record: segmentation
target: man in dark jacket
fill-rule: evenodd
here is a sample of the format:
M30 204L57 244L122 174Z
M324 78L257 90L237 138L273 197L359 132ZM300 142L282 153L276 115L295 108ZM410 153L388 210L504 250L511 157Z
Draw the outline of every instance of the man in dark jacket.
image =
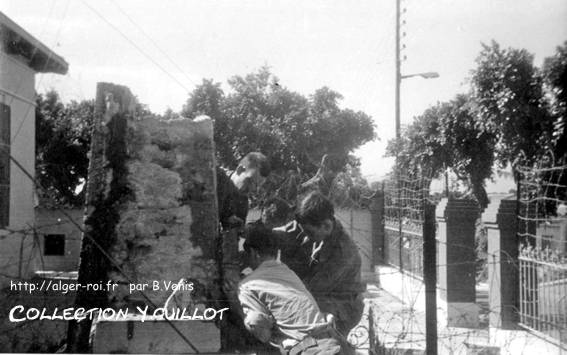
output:
M243 232L249 208L249 195L255 191L263 182L270 172L270 165L266 156L258 152L253 152L246 155L240 162L233 173L229 177L223 169L217 167L217 190L218 208L221 237L218 249L218 257L221 264L222 283L238 283L240 273L238 248L239 238ZM256 341L245 329L241 319L236 312L231 310L220 326L221 334L221 351L246 351L250 346L254 346ZM236 301L224 290L225 296L219 296L229 303ZM226 307L224 303L218 306Z
M253 192L263 183L270 172L270 165L266 156L258 152L250 152L240 162L235 170L229 177L225 171L217 167L217 192L219 215L219 220L223 228L229 228L236 225L245 223L248 211L248 200L249 194Z
M333 314L336 320L337 330L346 336L350 330L356 326L362 317L364 305L362 299L362 294L364 287L361 281L361 259L356 245L343 228L339 221L335 220L333 204L319 192L315 191L308 194L300 202L297 208L296 219L281 229L276 229L281 250L281 260L289 266L299 276L316 299L321 311Z

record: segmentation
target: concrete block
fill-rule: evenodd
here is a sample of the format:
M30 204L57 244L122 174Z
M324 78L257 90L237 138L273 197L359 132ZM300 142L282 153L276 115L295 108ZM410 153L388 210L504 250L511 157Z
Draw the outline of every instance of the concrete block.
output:
M176 327L193 345L201 353L216 353L220 348L220 333L214 322L196 321L171 321L171 324L163 320L147 320L143 322L133 319L122 321L102 321L97 323L94 328L93 353L105 353L110 354L114 353L177 354L196 353L179 334L175 332L172 326Z
M476 303L472 302L453 302L445 304L444 308L441 304L440 307L446 309L447 321L447 325L452 327L465 328L479 328L479 315L480 307Z

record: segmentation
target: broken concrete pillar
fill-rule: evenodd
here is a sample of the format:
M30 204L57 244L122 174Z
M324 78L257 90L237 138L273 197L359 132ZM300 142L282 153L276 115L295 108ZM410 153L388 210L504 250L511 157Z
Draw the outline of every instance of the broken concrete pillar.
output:
M112 256L126 272L140 285L148 284L145 294L158 306L164 303L172 291L167 285L176 284L182 277L194 283L192 297L205 297L218 273L215 255L218 230L216 203L213 134L212 120L206 118L196 121L187 119L164 121L148 118L140 120L133 120L128 123L127 147L129 157L126 162L128 185L132 190L132 198L120 212L120 219L116 227L116 241L110 250ZM139 303L146 303L140 292L132 293L123 274L113 269L108 276L119 284L118 288L109 294L111 302L118 307ZM151 284L157 280L160 284Z
M184 119L163 121L150 117L135 117L135 99L126 87L105 83L98 83L87 190L87 209L78 282L109 284L113 286L96 292L79 289L75 307L109 307L134 311L137 306L149 306L150 310L163 306L173 291L172 285L176 285L181 279L187 280L184 288L170 304L174 302L176 306L189 308L218 299L219 289L218 223L212 119L204 116L194 120ZM90 323L83 321L79 324L71 322L68 334L69 352L86 352Z

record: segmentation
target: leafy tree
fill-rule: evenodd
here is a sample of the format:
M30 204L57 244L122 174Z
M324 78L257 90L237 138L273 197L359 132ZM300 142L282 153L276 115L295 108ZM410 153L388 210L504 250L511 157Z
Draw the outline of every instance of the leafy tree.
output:
M207 115L217 120L221 116L222 112L220 105L223 103L224 95L219 83L215 83L210 79L203 79L201 84L194 89L186 103L183 107L181 113L182 116L192 118L199 115Z
M181 118L181 116L179 113L175 112L170 108L168 107L163 114L164 115L158 116L158 117L163 120L173 120Z
M38 95L36 102L36 176L40 185L49 192L50 196L55 198L54 203L73 206L82 206L84 199L84 192L76 193L77 188L86 180L88 168L88 154L90 143L90 129L92 122L94 110L94 100L87 100L79 102L73 101L67 106L63 104L55 91L50 91L43 95Z
M370 198L378 188L374 189L371 188L368 182L362 175L360 171L360 163L359 160L348 162L346 171L339 173L335 179L329 195L335 206L346 207L361 207L368 206L370 202Z
M221 105L223 105L225 100L225 96L219 82L214 83L212 79L203 79L202 83L193 90L181 111L182 116L190 118L194 118L200 115L206 115L210 117L214 120L214 140L216 143L217 158L224 163L228 161L228 166L234 166L234 161L230 159L232 155L231 145L227 136L229 130L225 116ZM220 142L225 142L225 144L220 144Z
M477 59L477 65L471 74L471 94L459 95L450 102L438 104L428 109L406 128L400 140L389 142L387 154L398 157L396 168L415 176L427 175L436 176L449 167L471 190L483 207L488 201L484 187L485 180L491 177L493 165L496 161L504 168L508 163L517 164L522 157L524 164L531 164L539 160L549 151L554 151L556 158L566 154L567 141L565 129L567 60L567 41L562 47L558 47L556 55L546 59L542 71L533 65L533 55L522 49L502 49L495 41L489 45L484 45Z
M192 117L198 114L207 114L215 119L215 141L221 164L229 168L234 168L239 160L248 152L258 150L269 156L278 173L284 175L291 171L299 172L302 176L310 176L316 173L323 154L333 154L344 168L349 160L349 153L366 142L375 138L374 125L370 116L339 107L340 94L327 88L319 89L309 98L285 88L266 66L256 72L241 76L234 76L227 81L232 91L226 96L218 84L206 79L192 92L183 110L183 115Z
M553 135L554 152L557 158L564 156L567 152L567 128L566 124L567 116L567 41L561 46L557 47L557 51L555 55L544 60L542 72L543 72L544 85L547 95L551 115L554 121Z
M492 169L495 160L496 144L496 137L492 132L484 130L478 125L478 117L475 110L475 105L467 95L457 95L455 99L450 102L450 111L444 118L444 134L448 143L450 160L447 164L461 181L465 181L465 185L469 187L482 208L486 207L489 202L485 187L485 181L492 176Z
M491 176L495 153L495 136L478 126L474 109L475 105L471 101L469 96L463 95L458 95L452 101L438 104L429 108L421 115L415 118L413 123L404 130L400 140L396 141L390 141L386 153L391 156L397 156L396 168L413 178L423 176L438 177L447 169L451 169L460 181L466 185L482 207L486 207L488 203L484 182Z
M502 167L510 162L514 164L518 157L525 157L528 163L536 160L551 148L553 125L553 120L548 112L544 98L541 73L533 64L533 55L522 49L502 49L495 41L490 45L484 45L476 61L478 66L472 73L472 89L473 99L477 105L477 121L482 130L494 135L497 141L497 158Z
M414 121L408 126L403 128L400 139L390 141L387 147L387 156L397 156L396 169L411 178L422 176L435 176L439 174L449 162L449 151L450 147L446 144L446 139L444 132L442 116L447 114L449 110L449 104L439 104L429 108L421 115L414 118Z

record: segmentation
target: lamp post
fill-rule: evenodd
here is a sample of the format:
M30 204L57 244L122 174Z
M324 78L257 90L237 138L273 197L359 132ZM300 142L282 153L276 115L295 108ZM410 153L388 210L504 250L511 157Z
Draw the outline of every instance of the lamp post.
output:
M436 283L435 250L436 246L435 241L434 224L430 223L434 215L434 209L426 203L424 212L429 216L426 219L424 215L423 246L423 260L428 262L424 267L425 300L426 308L426 351L428 355L437 355L437 326ZM427 72L403 75L401 73L400 48L400 4L401 0L396 0L396 44L395 93L395 129L396 141L398 143L401 135L400 128L400 88L402 79L420 76L425 79L438 78L439 74L436 72ZM402 189L400 176L397 177L397 198L399 225L400 246L399 253L399 266L403 269L402 262L403 258L401 245L402 229L402 216L401 191ZM399 163L399 152L396 148L396 164Z
M434 72L428 72L405 75L401 74L400 46L400 16L401 18L400 0L396 0L396 39L395 43L396 47L395 49L396 55L395 59L396 63L396 70L395 97L395 132L396 140L400 139L400 88L401 80L413 77L419 76L425 79L438 78L440 73Z
M404 79L412 77L419 76L426 79L437 78L440 76L439 73L435 72L427 72L423 73L419 73L406 75L402 75L401 74L400 79Z
M400 88L402 79L405 79L415 77L421 77L425 79L431 79L438 78L440 75L436 72L428 72L409 74L405 75L401 75L400 70L400 64L399 59L396 64L396 71L395 106L396 104L395 111L395 119L396 139L400 139Z
M436 284L435 247L436 249L435 235L434 231L435 227L430 225L432 216L434 216L434 209L427 203L424 204L424 213L428 213L428 220L424 215L423 246L423 259L424 263L423 268L424 274L426 313L426 350L428 355L437 355L437 343L438 339L437 332L437 328ZM400 140L400 87L402 79L420 76L425 79L439 78L438 72L427 72L401 75L400 71L399 52L396 55L396 80L395 115L396 141ZM399 220L399 234L401 237L402 233L401 190L400 181L398 181L398 200L400 205ZM400 247L399 255L400 265L402 265L402 248ZM399 49L399 38L398 36L397 46ZM398 152L395 160L398 160ZM430 264L433 259L433 266ZM397 33L399 36L399 29Z

